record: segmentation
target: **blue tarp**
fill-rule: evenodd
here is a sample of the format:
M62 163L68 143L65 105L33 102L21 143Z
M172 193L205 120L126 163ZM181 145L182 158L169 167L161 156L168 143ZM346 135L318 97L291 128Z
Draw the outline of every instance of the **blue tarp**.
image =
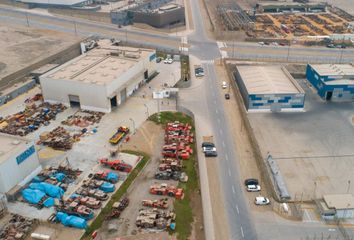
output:
M64 193L64 190L61 188L57 186L48 183L42 182L40 183L32 183L28 186L32 189L36 189L42 191L46 194L51 197L58 198L58 199L62 197Z
M114 183L118 182L119 176L119 175L113 172L109 172L106 177L106 180L110 182L114 182Z
M58 212L56 215L57 220L59 220L64 226L68 226L81 229L86 229L87 227L87 223L85 219L78 217L66 214L62 212Z
M32 180L32 182L37 183L41 182L45 179L43 177L39 176L35 176Z
M103 191L104 192L113 192L115 190L115 186L113 184L106 182L104 182L99 189Z
M59 173L61 172L57 173L54 175L54 177L57 181L62 182L66 176L64 173Z
M27 188L22 191L22 195L24 199L28 202L32 204L38 204L42 198L46 196L47 195L43 192L39 190L35 190ZM54 205L54 200L53 198L49 198L42 204L46 207L50 207Z

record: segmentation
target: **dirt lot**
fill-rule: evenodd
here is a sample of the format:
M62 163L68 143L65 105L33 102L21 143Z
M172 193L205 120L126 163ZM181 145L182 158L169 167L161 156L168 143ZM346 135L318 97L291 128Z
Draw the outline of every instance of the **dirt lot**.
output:
M108 221L100 231L100 237L103 239L108 239L120 236L128 236L146 232L147 231L139 231L135 225L135 221L138 214L138 210L142 208L141 200L146 199L157 199L161 198L148 193L148 190L151 185L155 183L160 183L164 182L170 184L177 185L177 181L159 181L154 179L154 175L158 167L161 154L161 147L164 142L164 132L162 128L150 121L147 121L138 129L135 135L131 137L130 141L122 146L122 150L132 150L136 151L138 150L146 153L151 156L151 160L142 171L141 175L138 176L135 181L130 187L126 196L130 199L130 204L124 211L119 219ZM202 220L201 200L199 195L192 198L193 211L195 210L196 219L193 225L195 226L191 239L202 240L200 233L201 232L200 223ZM115 225L118 231L109 232L107 228L111 225ZM172 209L173 199L169 197L169 209Z
M29 65L47 57L52 54L58 52L62 49L69 46L80 39L72 35L46 30L42 30L30 28L27 28L16 26L17 27L0 24L0 79Z

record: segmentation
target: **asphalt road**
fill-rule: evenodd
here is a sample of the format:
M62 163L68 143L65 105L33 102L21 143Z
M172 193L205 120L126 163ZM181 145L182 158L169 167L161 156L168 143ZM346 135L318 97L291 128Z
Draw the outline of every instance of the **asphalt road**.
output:
M233 139L229 131L222 102L223 98L216 89L220 87L217 83L217 75L214 67L213 60L220 57L220 50L216 42L207 38L200 10L199 1L191 1L192 13L196 31L188 36L189 52L203 61L206 74L205 81L199 89L190 90L189 98L181 100L181 104L193 111L197 119L207 122L215 138L219 156L219 174L221 185L221 191L225 200L225 210L230 232L230 239L247 239L251 240L260 239L272 239L258 236L255 229L255 224L251 217L246 198L242 191L242 187L237 160L237 150L233 146ZM67 17L44 15L37 13L27 13L22 10L11 10L0 6L0 21L26 25L28 16L30 26L79 34L84 36L99 35L111 38L116 37L139 44L144 44L153 47L178 50L181 42L180 37L151 33L119 29L113 24L96 23L81 19L72 19ZM229 56L233 55L253 59L263 56L270 58L288 58L289 49L273 46L257 46L257 44L241 43L235 43L234 47L232 43L225 46ZM312 59L317 56L324 60L333 58L333 54L342 54L342 60L354 58L353 50L346 49L342 51L337 49L331 50L324 48L309 49L305 48L290 48L290 56L295 58ZM296 231L301 234L303 227L287 227L279 227L279 223L266 223L265 232L268 227L277 233L285 231L290 232ZM208 239L217 239L217 237L208 236ZM204 94L197 94L202 90ZM319 225L315 228L323 229Z

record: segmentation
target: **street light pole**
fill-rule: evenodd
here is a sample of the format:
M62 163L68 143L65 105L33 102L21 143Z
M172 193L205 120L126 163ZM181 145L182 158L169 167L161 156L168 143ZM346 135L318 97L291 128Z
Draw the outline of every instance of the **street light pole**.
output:
M128 119L131 121L132 121L133 129L133 133L134 135L136 131L135 126L135 121L131 118Z
M27 27L30 27L29 23L28 12L25 13L26 17Z
M147 105L145 103L144 106L146 107L146 111L148 118L149 116L149 109Z
M348 181L347 194L349 193L351 181L349 179Z
M77 27L75 19L74 21L74 28L75 34L77 37Z

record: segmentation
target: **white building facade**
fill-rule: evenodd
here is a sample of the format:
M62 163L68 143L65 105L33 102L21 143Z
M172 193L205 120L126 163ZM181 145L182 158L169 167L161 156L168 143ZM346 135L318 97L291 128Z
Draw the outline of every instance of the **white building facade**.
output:
M80 109L104 112L106 113L111 112L112 108L117 107L142 86L156 71L156 54L155 50L112 46L107 43L84 54L41 76L40 81L45 102L62 103L67 106L80 106Z

